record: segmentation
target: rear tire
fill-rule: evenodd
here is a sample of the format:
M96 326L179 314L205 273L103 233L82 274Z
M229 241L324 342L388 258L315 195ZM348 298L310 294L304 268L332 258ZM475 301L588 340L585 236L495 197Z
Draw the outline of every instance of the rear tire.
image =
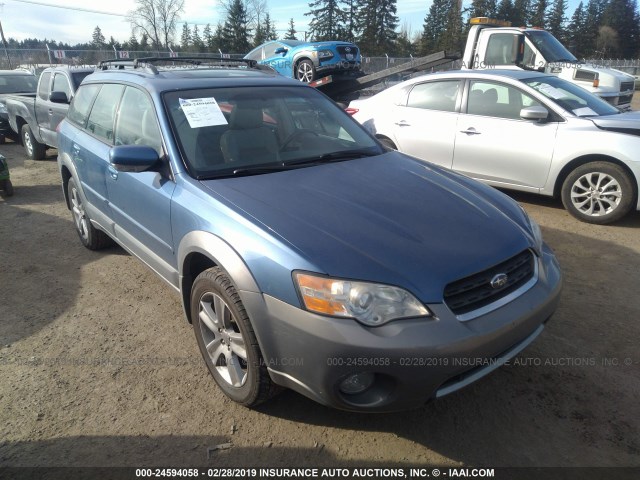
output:
M82 244L87 248L91 250L99 250L112 245L113 241L106 233L96 228L92 225L91 221L86 212L81 194L73 178L70 178L67 187L69 202L73 217L75 227Z
M396 145L395 145L393 141L386 137L381 137L377 139L386 147L392 150L398 150Z
M35 160L43 160L46 156L46 145L39 143L35 138L28 124L24 124L21 129L21 133L22 143L26 153L29 158Z
M561 193L564 206L571 215L584 222L596 224L608 224L619 220L631 211L637 194L633 180L623 168L616 164L604 161L597 161L582 165L573 170L564 181Z
M191 316L195 335L203 358L216 383L227 397L236 402L249 407L253 407L269 399L281 389L274 384L269 375L259 347L258 342L249 318L235 288L224 271L217 267L213 267L199 274L193 285L191 293Z

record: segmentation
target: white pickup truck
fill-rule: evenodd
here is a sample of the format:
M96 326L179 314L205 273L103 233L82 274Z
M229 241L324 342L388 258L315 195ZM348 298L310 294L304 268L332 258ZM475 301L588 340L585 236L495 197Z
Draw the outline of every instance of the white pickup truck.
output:
M471 26L467 40L462 65L462 69L515 68L543 72L556 75L580 86L597 95L622 110L629 110L635 87L635 80L633 76L617 70L580 62L550 32L537 28L512 27L510 22L490 19L486 17L475 17L470 20Z

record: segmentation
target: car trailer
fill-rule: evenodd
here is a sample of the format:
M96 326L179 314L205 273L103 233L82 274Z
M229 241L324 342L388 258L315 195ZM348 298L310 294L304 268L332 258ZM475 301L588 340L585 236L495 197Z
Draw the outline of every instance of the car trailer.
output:
M331 75L323 77L309 83L309 85L318 89L337 102L348 102L356 99L360 96L360 92L365 89L377 84L394 75L402 73L411 73L430 69L451 62L460 58L459 54L449 53L442 51L424 57L420 57L396 66L392 67L367 75L360 76L338 75Z

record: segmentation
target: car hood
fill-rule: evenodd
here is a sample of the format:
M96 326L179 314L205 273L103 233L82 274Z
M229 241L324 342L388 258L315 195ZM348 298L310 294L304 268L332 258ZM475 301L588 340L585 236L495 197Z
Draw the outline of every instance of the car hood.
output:
M482 190L489 188L436 167L395 152L390 152L383 155L268 174L226 179L208 180L201 182L272 235L277 235L317 268L318 272L337 277L386 283L407 288L425 302L441 302L444 285L499 263L533 245L531 238L525 234L524 218L515 202L494 190L490 194Z
M590 120L600 129L635 135L640 135L640 111L632 111L618 114L596 117L589 117Z

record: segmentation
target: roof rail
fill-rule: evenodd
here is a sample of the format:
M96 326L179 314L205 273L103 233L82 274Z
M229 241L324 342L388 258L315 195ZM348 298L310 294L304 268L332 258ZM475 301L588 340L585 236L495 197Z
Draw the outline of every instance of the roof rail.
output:
M159 72L157 68L157 63L182 63L200 67L203 63L207 64L202 66L223 67L230 67L235 66L239 63L245 64L249 68L254 68L262 70L273 70L271 67L260 65L254 60L225 58L218 56L208 56L192 57L185 56L181 57L145 57L133 59L113 59L101 61L98 68L102 70L106 70L113 68L122 70L127 67L135 69L141 68L152 74L157 75ZM218 62L213 65L212 62Z

